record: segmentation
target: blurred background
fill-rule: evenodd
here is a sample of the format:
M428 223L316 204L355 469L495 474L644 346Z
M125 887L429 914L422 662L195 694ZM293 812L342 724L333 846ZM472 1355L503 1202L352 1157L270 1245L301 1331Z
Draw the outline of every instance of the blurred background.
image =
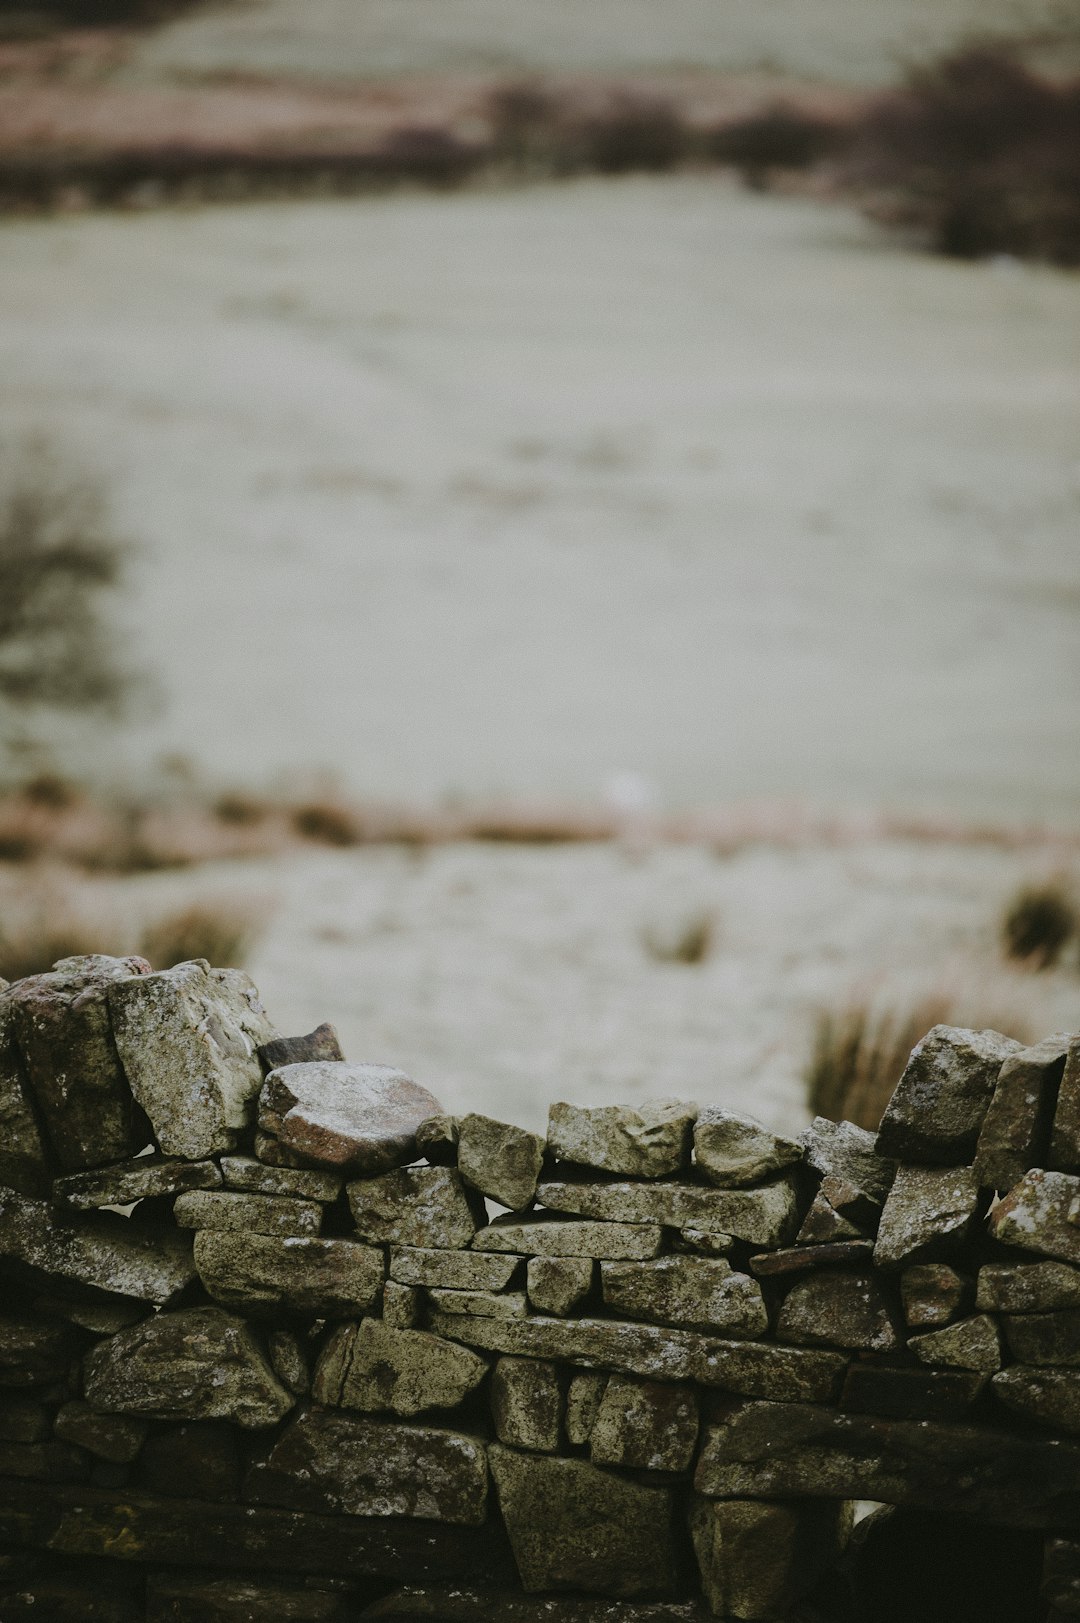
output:
M939 1019L1031 1037L1080 1026L1080 10L1072 0L557 0L0 0L0 975L14 980L74 951L144 951L159 968L193 955L248 968L283 1031L334 1021L349 1057L401 1064L445 1101L541 1127L551 1098L629 1102L665 1094L740 1107L790 1131L816 1109L873 1124L914 1039Z

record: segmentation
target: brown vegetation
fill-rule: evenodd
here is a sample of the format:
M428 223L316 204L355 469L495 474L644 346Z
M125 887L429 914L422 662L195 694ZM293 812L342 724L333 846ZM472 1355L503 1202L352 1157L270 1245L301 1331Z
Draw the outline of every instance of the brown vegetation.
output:
M1080 917L1068 883L1061 878L1022 887L1006 906L1001 923L1001 937L1006 956L1037 970L1049 969L1059 960L1064 949L1080 928Z

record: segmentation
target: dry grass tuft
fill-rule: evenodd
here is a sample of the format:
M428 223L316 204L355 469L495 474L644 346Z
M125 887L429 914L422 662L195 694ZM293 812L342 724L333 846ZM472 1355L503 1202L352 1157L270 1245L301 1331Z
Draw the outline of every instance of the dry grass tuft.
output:
M705 961L713 945L715 934L715 921L711 913L701 912L692 915L672 925L662 928L650 926L643 931L642 939L648 954L658 962L696 965Z
M137 950L157 969L169 968L176 964L199 958L206 959L214 967L242 967L263 928L262 910L243 903L219 903L195 903L160 917L143 929Z
M1064 949L1080 928L1080 917L1067 881L1057 878L1038 884L1030 884L1021 888L1008 903L1001 919L1001 939L1007 957L1021 962L1035 970L1045 970L1057 963Z

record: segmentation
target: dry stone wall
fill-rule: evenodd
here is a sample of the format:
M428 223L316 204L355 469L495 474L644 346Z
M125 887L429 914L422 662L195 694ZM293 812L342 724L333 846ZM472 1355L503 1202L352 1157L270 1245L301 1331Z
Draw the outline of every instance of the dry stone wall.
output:
M947 1534L943 1571L974 1543L976 1573L1004 1551L1016 1590L1003 1612L996 1584L978 1616L1080 1618L1080 1038L1055 1037L1028 1049L997 1034L935 1027L916 1048L877 1134L820 1118L796 1141L719 1107L666 1101L631 1108L552 1105L547 1138L477 1114L452 1119L428 1091L388 1065L347 1063L329 1025L301 1039L278 1035L247 976L195 962L154 974L143 960L88 957L0 990L0 1615L112 1623L381 1618L550 1623L691 1623L708 1618L874 1623ZM856 1501L892 1506L858 1521Z

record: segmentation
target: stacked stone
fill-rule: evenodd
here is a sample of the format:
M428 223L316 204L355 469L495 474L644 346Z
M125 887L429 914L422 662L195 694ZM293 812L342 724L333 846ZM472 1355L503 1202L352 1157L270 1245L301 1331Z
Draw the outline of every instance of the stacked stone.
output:
M195 962L155 974L140 959L75 958L0 992L0 1616L70 1616L119 1623L380 1617L578 1623L834 1618L828 1603L875 1541L849 1542L856 1499L949 1512L1046 1540L1045 1596L1055 1618L1080 1616L1080 1038L1056 1037L1029 1049L992 1033L937 1027L916 1048L877 1133L818 1118L798 1142L721 1108L662 1101L631 1107L552 1105L546 1138L477 1114L449 1118L430 1093L390 1066L346 1063L330 1026L295 1040L276 1035L247 976Z

